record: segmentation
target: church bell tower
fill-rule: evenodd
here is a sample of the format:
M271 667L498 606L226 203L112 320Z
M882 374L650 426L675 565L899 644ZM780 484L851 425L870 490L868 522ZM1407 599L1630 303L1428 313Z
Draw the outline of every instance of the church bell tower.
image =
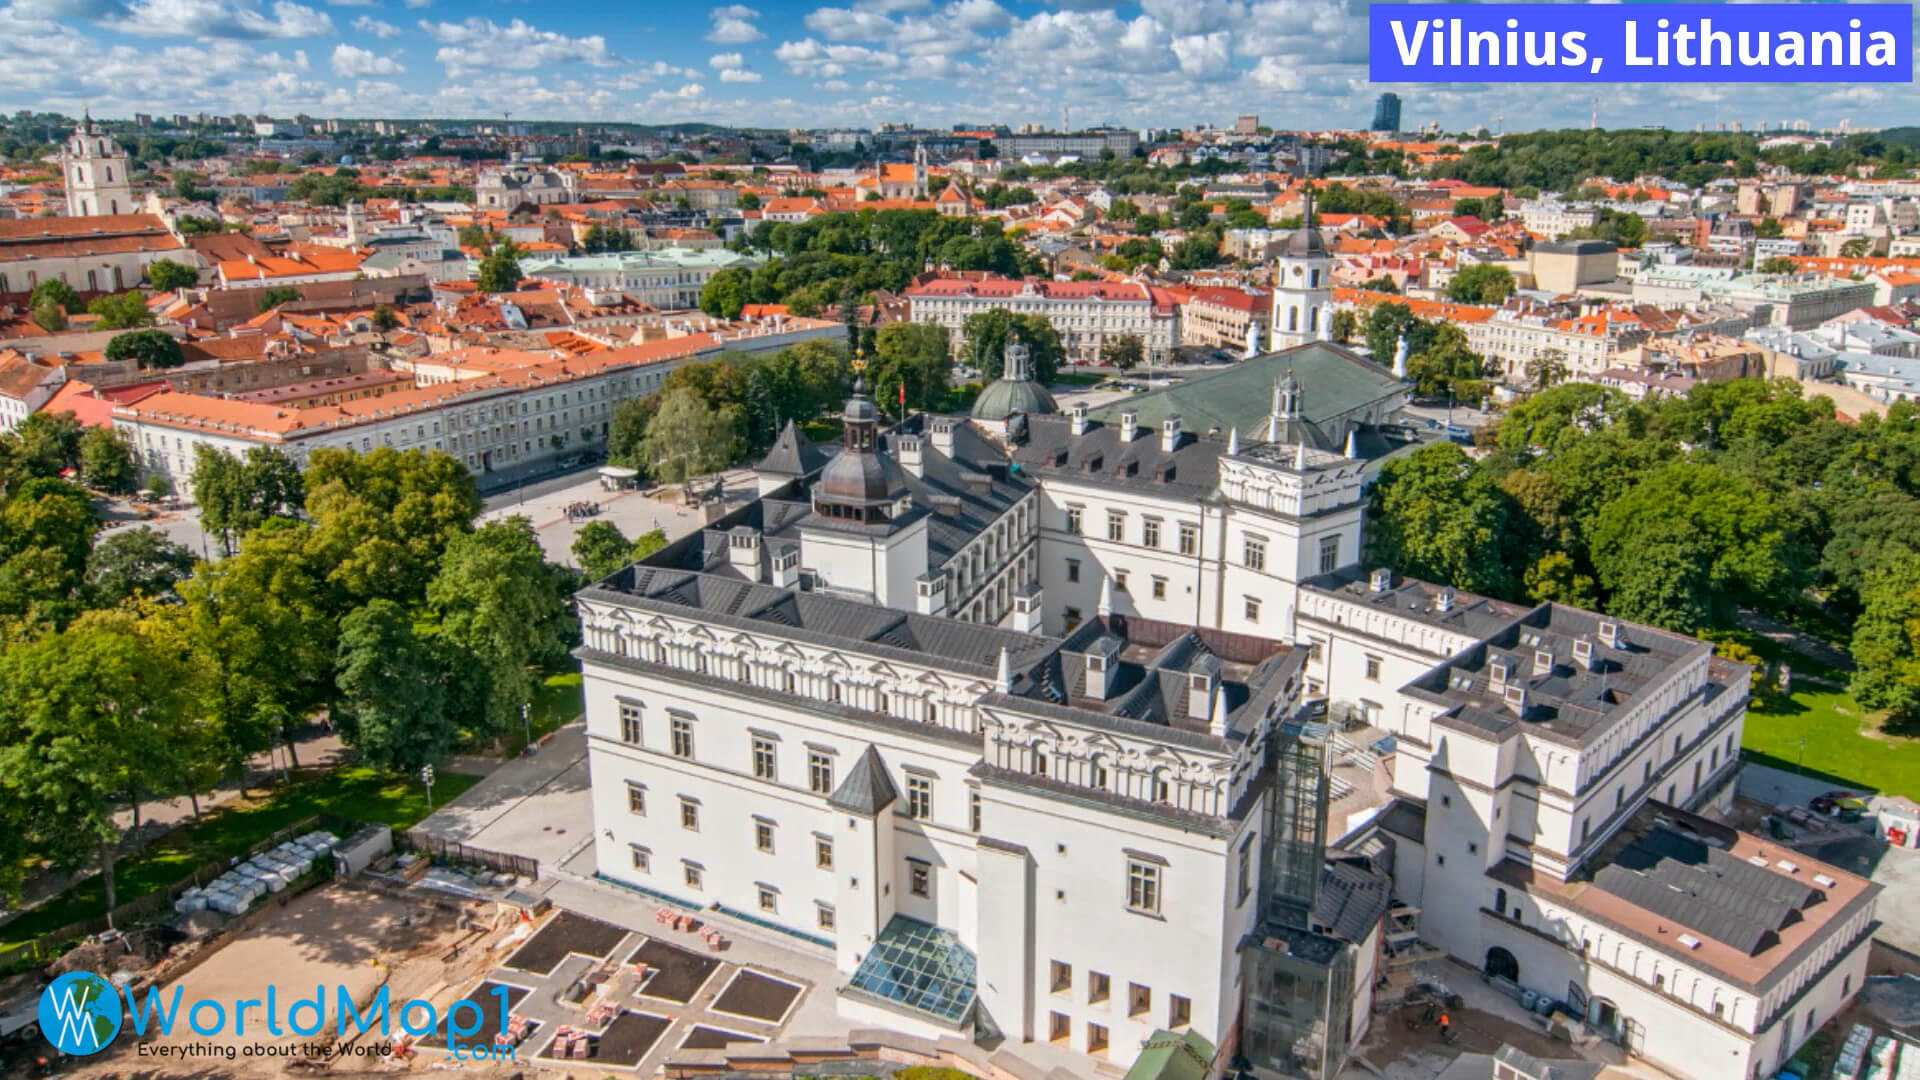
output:
M128 159L112 138L101 132L88 113L75 129L61 152L61 164L67 202L67 214L74 217L116 215L137 212L128 177Z

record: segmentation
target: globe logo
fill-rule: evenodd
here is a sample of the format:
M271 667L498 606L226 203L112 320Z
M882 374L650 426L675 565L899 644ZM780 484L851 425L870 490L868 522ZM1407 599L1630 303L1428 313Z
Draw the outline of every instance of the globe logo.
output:
M122 1023L121 1005L113 986L104 978L91 972L77 971L60 975L42 992L38 1007L38 1025L43 1036L63 1053L76 1056L90 1055L105 1049L118 1034Z

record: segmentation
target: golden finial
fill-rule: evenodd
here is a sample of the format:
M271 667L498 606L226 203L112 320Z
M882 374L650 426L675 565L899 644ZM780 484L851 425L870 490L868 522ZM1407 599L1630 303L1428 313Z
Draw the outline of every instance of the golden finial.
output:
M851 369L857 373L864 371L866 364L864 360L864 350L861 348L856 348L855 353L855 357L850 365Z

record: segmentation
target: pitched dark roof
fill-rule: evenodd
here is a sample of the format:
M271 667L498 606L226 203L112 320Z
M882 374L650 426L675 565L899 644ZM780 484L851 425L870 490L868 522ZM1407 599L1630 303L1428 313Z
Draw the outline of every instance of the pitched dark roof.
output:
M766 455L755 467L756 472L779 476L798 477L809 475L823 467L828 456L797 430L794 422L789 420Z
M1372 867L1366 859L1341 859L1326 865L1320 887L1315 896L1312 919L1315 926L1346 942L1363 943L1383 917L1390 903L1392 883L1390 875Z
M870 816L876 815L897 800L898 792L874 746L869 744L828 800L829 805L838 810Z

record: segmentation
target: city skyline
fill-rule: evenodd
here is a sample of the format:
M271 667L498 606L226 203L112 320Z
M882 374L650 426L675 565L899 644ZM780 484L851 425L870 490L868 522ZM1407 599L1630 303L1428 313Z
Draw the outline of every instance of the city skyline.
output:
M1593 88L1574 84L1520 96L1502 84L1405 85L1367 82L1364 4L1332 0L1156 1L1110 7L1082 0L1045 4L968 0L857 0L849 6L763 2L649 11L646 24L609 26L583 5L452 4L445 0L271 0L18 0L0 10L0 107L129 116L136 112L445 118L512 117L525 120L827 128L903 121L931 127L975 123L1114 124L1136 128L1231 124L1234 115L1254 112L1273 128L1364 128L1381 91L1401 94L1405 128L1520 130L1589 126L1595 115ZM1776 126L1802 120L1817 129L1897 126L1903 97L1899 85L1608 86L1597 107L1600 127L1630 127L1652 115L1673 129Z

